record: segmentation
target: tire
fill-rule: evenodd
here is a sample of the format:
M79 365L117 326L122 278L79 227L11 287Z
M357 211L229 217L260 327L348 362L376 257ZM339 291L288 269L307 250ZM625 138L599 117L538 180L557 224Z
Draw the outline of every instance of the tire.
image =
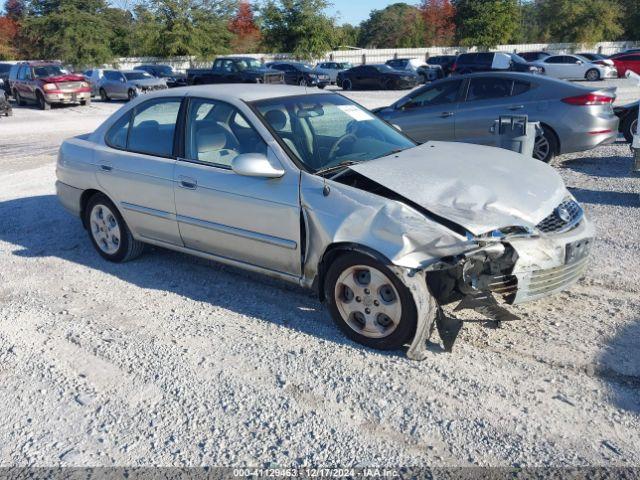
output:
M15 99L18 106L23 106L25 105L25 101L17 90L14 90L14 91L13 95Z
M634 135L637 131L637 126L638 118L637 114L632 112L623 120L622 125L622 132L627 142L632 143Z
M103 88L100 88L99 90L99 94L102 102L109 102L110 100L110 99L106 92Z
M90 106L91 104L91 100L89 97L89 99L81 101L80 104L82 106Z
M111 262L122 263L135 259L143 253L144 243L135 240L121 215L113 203L103 194L97 193L89 199L84 212L85 223L91 241L94 247L103 258Z
M343 90L348 91L354 90L353 89L353 85L351 80L349 79L344 79L342 83L342 86Z
M36 94L36 98L38 107L42 110L50 110L52 105L48 103L45 99L43 94L38 91Z
M420 84L426 84L428 81L428 79L426 75L420 74L419 77L420 81L419 79Z
M370 348L382 350L395 350L410 342L415 334L417 322L417 310L411 293L401 280L384 264L367 255L359 253L348 253L338 257L328 268L323 287L329 310L334 321L344 334L354 341ZM373 285L378 285L377 289L366 289Z
M536 137L536 141L534 149L533 157L546 163L550 163L559 152L559 142L555 133L548 126L542 126L543 132L541 136Z
M304 78L299 81L299 86L303 87L307 87L308 85L308 83Z
M129 89L127 93L128 102L136 98L137 96L136 92L132 89Z
M392 90L392 82L390 79L386 79L382 84L382 89L385 90Z
M586 72L585 79L588 81L599 81L600 79L600 72L596 69L591 69Z

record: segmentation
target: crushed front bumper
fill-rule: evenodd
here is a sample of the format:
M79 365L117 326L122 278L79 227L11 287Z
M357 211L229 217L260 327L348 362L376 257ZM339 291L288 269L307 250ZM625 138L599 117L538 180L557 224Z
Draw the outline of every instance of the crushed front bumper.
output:
M595 231L592 224L584 217L577 227L565 233L545 235L532 238L518 238L512 239L508 242L519 256L512 271L509 275L500 275L492 277L488 283L489 290L493 293L503 296L508 303L519 304L555 294L566 289L575 283L582 277L588 266L590 251L594 241Z

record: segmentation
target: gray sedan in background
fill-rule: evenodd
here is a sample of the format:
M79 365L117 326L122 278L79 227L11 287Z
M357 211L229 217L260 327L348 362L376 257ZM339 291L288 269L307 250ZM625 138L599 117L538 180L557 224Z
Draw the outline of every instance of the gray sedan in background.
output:
M541 122L543 133L536 140L534 157L548 163L555 155L592 149L600 145L614 142L618 134L618 120L612 106L616 98L615 89L593 89L546 77L517 73L506 73L489 72L448 78L413 91L390 106L376 111L377 115L398 127L414 140L421 143L431 140L444 140L489 145L495 145L495 138L491 128L500 116L515 115L527 115L530 121Z
M102 101L108 101L112 99L127 99L131 100L141 94L148 93L152 91L163 90L168 88L165 78L155 78L146 72L137 70L128 71L108 70L104 70L102 78L100 81L99 92Z

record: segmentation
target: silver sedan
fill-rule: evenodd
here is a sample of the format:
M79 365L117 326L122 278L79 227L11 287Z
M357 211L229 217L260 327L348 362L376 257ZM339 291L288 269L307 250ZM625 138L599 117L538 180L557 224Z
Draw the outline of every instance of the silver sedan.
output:
M97 252L109 262L130 261L142 253L147 243L218 261L315 289L326 303L337 325L352 339L373 348L394 349L409 344L408 357L423 360L432 327L446 325L438 305L460 301L494 312L508 304L533 300L563 290L580 278L586 267L594 230L554 169L545 164L503 149L433 141L420 146L342 95L307 91L301 87L258 85L221 85L181 88L136 99L118 111L93 133L70 139L61 146L57 168L57 193L64 207L80 217Z
M616 97L615 90L590 88L538 75L490 72L448 78L413 91L389 107L376 110L377 115L402 129L404 133L420 143L432 140L442 140L491 145L495 145L495 137L490 129L500 116L517 115L527 115L530 121L541 122L544 133L537 138L534 157L548 163L555 155L587 150L603 144L613 143L617 138L619 121L612 106Z

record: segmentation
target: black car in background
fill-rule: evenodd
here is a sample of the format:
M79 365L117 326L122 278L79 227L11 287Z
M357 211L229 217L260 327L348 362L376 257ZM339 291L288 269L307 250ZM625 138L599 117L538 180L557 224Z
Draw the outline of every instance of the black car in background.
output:
M141 65L134 67L134 70L139 70L144 71L156 78L160 78L165 79L168 87L171 88L185 86L187 85L186 75L174 71L172 67L168 65Z
M449 76L452 72L452 68L456 60L457 56L455 55L441 55L431 57L427 60L427 64L434 66L439 66L442 70L443 77Z
M620 119L619 130L624 136L627 141L631 143L633 141L633 137L637 132L640 101L635 102L627 105L614 107L614 112Z
M519 56L528 62L532 62L542 60L552 55L552 54L547 52L541 51L533 51L531 52L526 52L518 53Z
M395 70L387 65L364 65L358 66L338 74L337 81L337 85L345 90L366 89L383 89L387 90L400 89L409 89L413 88L419 84L419 77L412 72Z
M254 58L241 56L243 57L221 57L214 60L211 69L187 69L187 85L242 83L284 84L284 76L283 72L273 69L265 67L260 60Z
M466 53L458 56L452 68L453 72L457 74L463 74L490 71L509 71L527 73L542 73L540 68L530 64L523 58L517 54L502 52L480 52L476 53Z
M298 62L276 62L268 62L265 66L271 69L280 71L284 73L284 82L289 85L312 86L316 86L321 89L323 89L330 84L330 79L329 75L315 72L309 65Z

